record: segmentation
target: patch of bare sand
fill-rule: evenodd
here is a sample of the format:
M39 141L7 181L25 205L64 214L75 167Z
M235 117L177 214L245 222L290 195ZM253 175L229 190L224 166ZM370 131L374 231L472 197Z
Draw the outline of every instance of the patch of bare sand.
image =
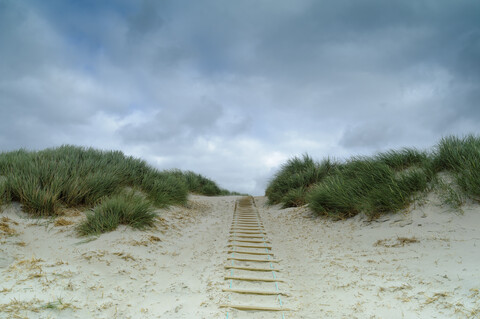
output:
M257 197L256 202L275 251L276 256L281 259L284 270L282 274L289 282L291 298L297 311L291 314L292 318L473 318L480 318L480 205L465 206L463 214L452 212L437 205L432 201L409 212L384 216L376 221L369 221L361 215L349 220L336 222L313 216L307 207L286 209L281 209L277 206L267 206L265 197Z
M21 211L20 205L12 204L0 213L3 222L0 237L0 318L211 318L223 313L217 308L222 296L224 253L228 227L237 197L211 197L191 196L188 207L177 207L160 211L156 228L144 232L122 227L113 232L101 235L98 239L76 237L74 227L85 214L76 212L56 220L33 219Z

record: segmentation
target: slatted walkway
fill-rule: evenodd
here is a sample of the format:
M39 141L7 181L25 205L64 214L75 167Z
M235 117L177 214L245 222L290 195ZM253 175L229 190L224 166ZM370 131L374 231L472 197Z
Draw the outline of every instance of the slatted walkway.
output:
M228 254L225 279L228 287L222 290L228 294L228 303L220 306L226 309L226 319L255 318L285 318L289 310L284 304L288 295L282 290L283 280L279 266L279 262L275 257L272 251L272 247L266 233L252 197L245 197L236 202L228 243Z

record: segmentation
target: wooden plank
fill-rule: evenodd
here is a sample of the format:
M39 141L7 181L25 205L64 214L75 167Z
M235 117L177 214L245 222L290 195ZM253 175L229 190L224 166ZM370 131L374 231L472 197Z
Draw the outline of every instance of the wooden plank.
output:
M240 226L236 224L234 224L230 226L232 227L230 228L244 229L264 229L264 227L262 226L256 225Z
M248 235L230 234L230 239L235 239L233 238L241 239L258 240L267 240L267 236Z
M256 224L254 225L260 224L260 221L252 219L253 220L247 219L235 219L232 221L239 223L252 224Z
M289 294L283 292L277 291L263 291L253 290L239 289L235 289L225 288L221 290L225 292L230 292L242 294L248 294L267 295L280 295L289 296Z
M228 304L224 304L219 306L222 308L233 308L238 310L242 310L261 311L291 311L290 309L281 307L267 307L263 306L247 305L238 305Z
M253 281L272 282L284 282L283 280L277 279L272 279L268 278L262 279L264 278L243 277L227 276L225 276L224 278L225 280L229 280L248 281Z
M261 268L251 267L233 266L224 266L225 269L231 269L246 270L251 271L268 272L272 271L279 272L280 272L280 270L273 268L274 269L268 268Z
M262 231L248 231L236 230L232 230L234 231L230 231L230 234L234 233L243 234L266 234L266 232Z
M268 240L253 240L237 239L229 239L229 242L233 242L250 243L272 243Z
M257 238L263 238L267 236L263 235L241 235L235 234L234 238L235 237L242 238L255 238L259 239Z
M272 246L266 246L254 245L250 245L234 244L230 244L226 246L229 247L236 247L253 248L261 248L272 249Z
M261 224L232 224L231 227L258 227L263 228L265 227Z
M248 230L232 230L228 233L231 235L233 233L242 233L246 231L247 231L247 234L250 234L255 232L256 231L258 234L258 230L251 230L253 231L251 232ZM260 231L260 234L266 234L266 232L264 231Z
M256 262L265 262L278 263L278 261L276 260L256 259L233 257L228 257L227 260L243 261Z
M230 250L226 253L236 253L241 254L258 255L268 255L273 256L274 254L270 252L271 253L265 252L254 252L240 251Z
M235 222L235 220L233 224L232 222L232 226L236 225L253 226L261 226L259 225L263 226L264 225L260 222L251 222L239 221Z

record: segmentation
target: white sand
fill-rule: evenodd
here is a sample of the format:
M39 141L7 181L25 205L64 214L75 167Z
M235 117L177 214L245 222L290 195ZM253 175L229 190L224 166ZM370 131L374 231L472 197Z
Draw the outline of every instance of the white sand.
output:
M191 196L191 208L175 208L162 212L157 229L141 232L124 227L91 241L76 237L73 226L54 226L53 221L31 219L14 204L0 214L0 219L7 217L6 223L18 234L10 237L0 230L0 318L225 318L226 310L217 306L226 302L227 294L221 291L228 283L224 281L228 234L236 197L208 197ZM281 275L287 282L283 288L291 294L284 306L296 309L284 317L291 318L478 318L480 311L480 209L478 205L466 206L463 215L450 212L433 204L418 207L409 213L386 216L375 222L368 222L360 216L346 221L335 222L313 217L307 208L285 209L265 206L265 197L256 197L256 203L273 246L273 251L280 261ZM77 223L81 215L64 217ZM418 240L418 242L398 241L399 237Z
M124 227L88 242L76 237L72 226L55 227L52 221L30 219L15 205L2 213L0 217L8 217L10 226L19 233L15 236L0 238L0 310L0 318L14 318L14 314L21 318L211 318L220 311L218 305L222 296L224 252L228 230L227 224L233 212L235 198L208 198L192 197L191 209L174 208L161 214L165 220L159 223L158 229L141 232ZM49 303L64 309L47 309ZM82 217L65 217L70 220L77 220ZM59 299L64 305L59 305Z
M431 202L410 212L385 216L376 221L370 222L360 216L349 220L336 222L314 217L307 208L301 208L280 210L276 207L262 207L261 212L277 256L287 262L282 262L286 277L290 280L292 297L297 309L294 318L480 318L480 208L477 204L464 207L464 214L457 214L435 205L431 197ZM261 208L265 202L265 198L258 198L257 202ZM407 239L415 239L419 241L409 243Z

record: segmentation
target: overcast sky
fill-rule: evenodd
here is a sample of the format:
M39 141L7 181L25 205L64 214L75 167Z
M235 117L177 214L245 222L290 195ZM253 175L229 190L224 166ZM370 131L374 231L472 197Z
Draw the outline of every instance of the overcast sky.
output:
M71 144L118 150L144 159L157 168L192 170L215 180L224 188L261 195L269 178L290 157L307 153L318 159L329 156L339 158L408 146L424 148L434 145L442 136L480 132L480 0L244 0L239 1L211 0L134 1L130 0L0 0L0 152L21 148L36 149Z

